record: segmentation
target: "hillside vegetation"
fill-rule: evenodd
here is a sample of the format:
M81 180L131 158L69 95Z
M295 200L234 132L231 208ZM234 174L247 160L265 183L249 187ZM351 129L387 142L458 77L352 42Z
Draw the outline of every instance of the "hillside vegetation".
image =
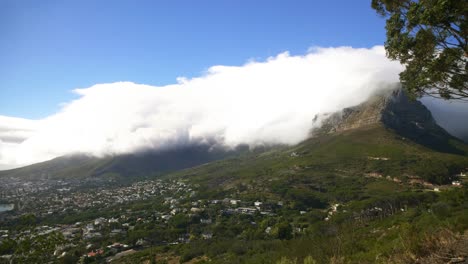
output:
M450 182L452 176L468 166L468 156L442 152L437 152L431 149L413 142L380 125L374 125L368 127L336 133L309 139L291 148L279 148L259 154L247 154L234 158L220 161L182 171L171 175L175 177L181 177L200 184L227 189L238 184L247 184L251 181L259 182L264 181L266 186L279 180L313 180L319 183L321 177L331 175L344 178L351 176L363 177L371 173L398 178L404 180L409 177L416 176L435 184L445 184ZM455 142L461 152L467 151L467 146L459 142Z
M213 240L195 239L188 244L182 244L172 247L157 247L146 250L119 261L126 263L155 259L193 263L426 263L445 263L452 260L463 260L467 258L466 246L468 242L468 187L453 187L449 184L455 174L468 169L468 156L439 152L406 139L380 125L376 125L312 138L292 148L280 148L259 154L249 154L208 164L167 175L171 179L181 179L199 187L197 196L193 200L206 201L229 198L244 201L261 201L272 215L267 217L260 214L225 216L219 211L222 207L208 204L203 214L216 219L212 227ZM200 227L189 218L180 233L196 233ZM441 188L442 192L433 192L434 187ZM420 179L417 184L411 183L415 179ZM465 146L458 145L464 152ZM269 227L273 231L265 233Z

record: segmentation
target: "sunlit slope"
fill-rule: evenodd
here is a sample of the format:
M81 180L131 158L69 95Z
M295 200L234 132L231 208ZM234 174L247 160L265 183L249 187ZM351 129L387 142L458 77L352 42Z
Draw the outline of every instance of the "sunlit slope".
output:
M287 148L280 148L256 155L251 154L215 162L176 173L173 176L186 178L196 182L207 184L214 187L220 185L227 188L238 183L247 183L251 181L266 181L291 177L318 177L325 174L332 174L346 176L364 176L370 173L400 178L402 179L408 176L417 176L435 183L447 183L452 175L468 166L467 145L455 140L453 145L459 151L457 154L437 151L417 143L396 133L380 124L368 126L321 136L309 139L293 147Z

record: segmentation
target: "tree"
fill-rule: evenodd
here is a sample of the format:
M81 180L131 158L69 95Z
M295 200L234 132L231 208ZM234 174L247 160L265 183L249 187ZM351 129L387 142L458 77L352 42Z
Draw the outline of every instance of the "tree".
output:
M52 232L52 233L45 235L25 236L19 237L17 243L12 259L11 263L51 263L55 258L53 255L54 251L59 245L63 245L65 240L62 234L58 232Z
M468 57L467 44L468 28L467 24L468 4L467 0L372 0L372 6L382 17L387 17L386 26L386 33L387 39L384 45L389 59L399 60L406 68L400 75L400 80L407 91L414 97L429 95L446 99L468 99Z
M276 225L275 226L272 231L272 235L277 238L283 240L288 240L292 238L292 231L293 233L292 227L288 222L282 221L284 222L281 222Z

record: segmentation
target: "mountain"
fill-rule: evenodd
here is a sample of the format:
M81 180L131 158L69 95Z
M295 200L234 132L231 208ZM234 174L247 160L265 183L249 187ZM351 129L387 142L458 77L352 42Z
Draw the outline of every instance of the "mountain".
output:
M148 263L156 259L179 263L337 263L442 263L441 256L448 256L453 260L466 260L467 231L467 179L459 176L460 186L451 185L456 174L468 173L468 146L437 125L429 111L418 102L409 100L402 91L392 91L374 96L362 104L335 113L319 116L315 121L324 124L311 132L311 137L294 146L278 146L250 152L246 146L228 152L209 145L194 145L171 150L96 158L83 155L69 156L1 173L9 177L27 179L43 178L102 179L116 178L122 180L133 179L137 176L158 176L164 189L155 196L109 205L89 195L94 192L108 194L135 193L134 186L125 185L103 191L108 186L99 181L93 186L86 185L71 192L53 191L47 196L40 192L41 202L31 208L42 207L42 197L49 197L55 212L43 214L36 221L33 215L13 219L9 222L10 230L24 230L29 218L40 226L64 226L78 222L84 227L102 217L126 221L98 228L102 238L91 240L99 248L104 248L117 239L121 243L135 247L137 252L112 261L118 263ZM89 197L96 206L68 208L62 210L60 200L74 200L83 197ZM90 251L80 251L76 247L69 249L70 255L83 255ZM111 228L121 225L123 231L117 238ZM143 193L141 185L152 181L137 184L138 196ZM138 241L144 241L149 248L141 247ZM91 260L104 261L103 257Z
M466 153L461 146L464 145L460 140L454 137L437 124L431 113L421 102L409 99L401 88L396 90L387 90L373 96L365 102L359 105L349 108L345 108L340 112L326 115L321 127L313 132L314 136L346 131L367 126L380 124L405 138L432 149L436 151L458 154L462 154Z
M451 234L467 234L466 186L453 186L454 175L468 172L468 146L450 135L435 122L430 112L421 103L408 99L402 91L393 91L371 97L367 102L340 112L317 117L316 122L322 120L323 126L313 131L310 138L294 146L273 148L260 153L247 153L168 174L163 178L174 179L195 186L197 193L189 207L200 205L201 217L214 219L212 227L200 226L200 233L208 229L214 237L210 240L201 239L181 246L169 253L184 261L201 259L214 263L439 263L440 251L466 261L466 253L461 253L460 248L466 248L468 236L455 236ZM237 212L250 209L254 210L253 206L260 207L252 216ZM196 218L188 225L192 231L193 223L200 221ZM130 258L120 263L138 262ZM149 250L139 256L151 256ZM314 259L306 262L307 255ZM467 183L466 179L460 178L463 184ZM229 205L236 200L234 207Z
M72 179L95 178L130 178L138 176L152 176L191 167L212 161L228 157L239 153L246 150L245 145L233 150L228 150L207 144L198 144L160 151L145 151L140 153L110 156L99 158L83 154L62 156L54 159L20 168L4 171L0 171L0 177L6 177L26 180L49 179Z
M150 151L133 154L110 156L99 158L83 155L74 155L61 157L48 161L16 169L0 172L0 177L6 177L22 179L81 179L85 178L102 179L108 178L127 179L137 176L155 176L235 156L239 158L206 165L215 167L226 162L242 162L239 166L231 163L228 165L240 171L244 162L248 168L261 166L274 168L288 160L292 152L300 153L300 158L295 159L295 164L285 163L289 166L314 166L331 171L342 170L357 172L378 173L399 177L403 175L416 174L429 180L441 183L449 180L451 175L464 166L468 167L466 155L468 146L448 133L436 123L428 109L420 102L410 100L402 90L394 90L375 95L365 102L354 107L344 109L340 112L318 116L315 121L322 120L320 128L313 130L310 139L290 148L277 146L270 148L262 154L260 149L251 154L246 145L233 150L227 150L203 144L181 147L158 152ZM376 157L382 157L386 161L368 160ZM217 181L223 181L223 176L215 174ZM264 158L273 161L277 164L264 163ZM246 157L246 162L240 161Z
M417 177L438 184L450 183L453 175L468 168L468 145L449 134L435 122L429 110L420 102L411 100L400 90L386 92L373 96L367 101L354 107L344 109L338 113L328 114L317 117L316 121L322 118L322 126L312 131L310 138L295 146L273 149L262 154L244 155L233 159L223 160L176 173L174 177L181 177L213 187L229 188L237 184L246 184L251 181L269 183L274 179L282 182L287 181L288 177L301 178L305 181L313 176L316 183L325 175L357 176L376 175L380 177L389 177L403 180L409 177ZM290 186L287 182L283 186ZM269 189L267 183L264 188Z

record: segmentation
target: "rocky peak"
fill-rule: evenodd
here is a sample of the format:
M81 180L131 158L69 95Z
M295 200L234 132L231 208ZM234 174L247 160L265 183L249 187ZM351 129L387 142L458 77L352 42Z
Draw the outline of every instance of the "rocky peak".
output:
M436 123L430 111L419 101L410 99L401 88L394 90L388 90L372 96L365 102L353 107L343 109L342 111L316 118L323 120L320 128L314 130L312 133L315 136L340 132L355 129L378 125L382 125L388 129L392 130L401 136L412 140L423 145L427 146L439 151L450 152L454 152L446 148L449 140L457 140Z

